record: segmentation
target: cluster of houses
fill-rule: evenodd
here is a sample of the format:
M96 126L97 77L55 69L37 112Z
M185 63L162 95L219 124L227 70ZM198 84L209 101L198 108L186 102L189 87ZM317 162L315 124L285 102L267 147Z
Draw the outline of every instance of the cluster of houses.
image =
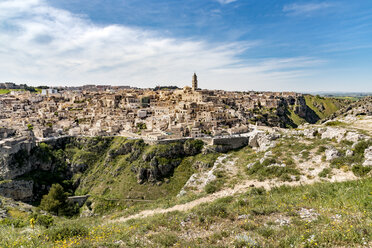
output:
M256 124L260 109L276 109L283 100L294 99L301 94L290 92L233 92L218 90L202 90L198 88L197 78L194 73L192 87L187 86L182 89L137 89L125 87L115 89L111 88L88 86L78 87L74 89L44 90L40 93L33 93L26 91L16 91L11 94L0 95L0 127L24 130L32 130L37 138L42 139L66 135L73 136L123 136L156 140L190 137L215 136L238 134L248 132L250 124Z

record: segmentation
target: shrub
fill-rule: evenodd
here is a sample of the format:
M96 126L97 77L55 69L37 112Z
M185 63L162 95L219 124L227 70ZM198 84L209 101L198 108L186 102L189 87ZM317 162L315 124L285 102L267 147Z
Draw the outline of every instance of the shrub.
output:
M79 225L72 225L66 226L68 225L64 226L60 226L48 229L45 233L49 240L54 241L62 240L71 238L79 236L80 237L86 237L90 234L87 228L83 226Z
M32 124L27 124L27 127L29 131L32 131L34 127L33 126Z
M367 140L369 141L361 141L355 145L354 152L358 154L364 154L364 150L368 148L368 147L372 145L372 140Z
M217 191L217 187L215 183L216 182L212 182L208 183L205 187L205 192L209 194L213 193Z
M361 163L363 159L363 156L364 155L355 153L353 156L349 156L347 157L343 156L338 158L333 159L331 162L331 166L334 168L341 168L341 167L346 165L357 164Z
M343 122L339 121L330 121L325 124L327 126L339 126L345 124Z
M250 195L265 195L266 191L265 188L261 187L257 188L252 188L250 191Z
M365 176L370 172L372 168L370 167L359 165L354 165L352 168L352 173L353 171L354 175L361 177Z
M325 168L317 175L320 177L324 177L322 178L329 177L331 176L332 169L330 168Z
M203 141L199 140L187 140L184 145L184 150L187 155L192 156L200 153L201 152L204 145Z
M245 220L244 222L240 224L240 228L244 229L246 231L252 231L256 229L257 229L258 225L256 225L253 221L249 221Z
M328 149L324 146L322 145L318 147L317 154L321 154L322 153L326 151L324 150Z
M24 220L17 218L13 219L15 218L7 218L0 220L0 225L11 226L15 228L21 228L27 226L27 224Z
M48 228L54 225L54 220L52 216L48 215L42 215L34 214L30 217L34 219L36 224L44 227Z
M261 235L266 238L268 238L274 234L274 230L270 228L266 227L263 227L259 229L258 232Z

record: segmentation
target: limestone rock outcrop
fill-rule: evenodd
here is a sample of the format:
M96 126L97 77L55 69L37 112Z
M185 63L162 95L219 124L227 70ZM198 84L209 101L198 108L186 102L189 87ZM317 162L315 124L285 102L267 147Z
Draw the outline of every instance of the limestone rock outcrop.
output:
M266 151L267 150L275 145L275 143L274 141L280 137L280 135L276 133L268 133L261 131L255 130L249 134L249 140L248 145L252 147L255 147L262 151Z
M337 158L341 156L340 152L336 149L332 147L329 148L325 151L326 161L330 161Z
M4 181L0 183L0 195L17 200L24 201L28 201L32 200L33 194L33 189L34 183L33 181L19 180L10 180L8 181Z
M321 138L324 139L328 138L329 139L334 139L334 138L339 142L344 138L347 132L345 129L329 127L328 127L325 129L321 130Z
M21 137L19 138L11 138L0 141L0 180L8 180L13 179L28 172L32 171L32 164L27 161L27 159L30 154L30 151L37 145L32 137Z
M368 147L366 150L365 148L364 154L365 160L363 164L365 166L372 166L372 146Z

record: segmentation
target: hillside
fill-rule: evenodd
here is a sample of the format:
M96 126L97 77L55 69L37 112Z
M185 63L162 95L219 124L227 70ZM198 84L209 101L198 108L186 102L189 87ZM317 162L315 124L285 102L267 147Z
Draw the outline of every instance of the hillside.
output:
M235 149L222 145L214 146L205 144L199 140L188 140L152 145L139 140L116 137L69 137L53 140L33 146L21 146L3 155L0 188L3 192L32 203L31 205L0 197L0 247L324 247L369 247L372 243L372 216L371 195L372 189L371 116L362 114L366 107L360 103L335 119L322 124L304 125L296 129L258 127L247 136L248 145ZM39 208L40 200L54 183L60 183L69 196L90 195L75 217L52 216ZM338 107L324 99L323 105L330 109Z
M289 106L289 113L288 117L293 121L294 125L291 127L296 127L302 124L307 123L315 124L317 122L323 119L328 118L336 112L342 108L350 104L350 101L345 99L341 99L308 95L304 95L303 100L300 101L292 106Z
M357 122L336 126L327 124L302 127L296 130L263 128L255 131L250 135L249 146L223 153L218 153L202 147L198 141L160 145L147 145L139 140L130 140L123 138L79 138L56 144L57 152L50 150L51 144L41 146L54 162L58 156L69 156L68 167L75 168L75 172L71 174L71 184L76 195L89 193L91 197L80 210L81 216L70 219L54 216L49 228L39 219L46 214L30 206L26 208L3 199L0 239L0 246L7 247L104 247L306 247L368 247L372 241L371 218L372 214L371 199L372 184L371 177L371 137L353 124ZM33 216L38 221L34 229L30 229L29 219ZM173 170L160 170L164 164L173 164ZM367 116L358 116L366 120ZM105 217L100 217L103 212Z

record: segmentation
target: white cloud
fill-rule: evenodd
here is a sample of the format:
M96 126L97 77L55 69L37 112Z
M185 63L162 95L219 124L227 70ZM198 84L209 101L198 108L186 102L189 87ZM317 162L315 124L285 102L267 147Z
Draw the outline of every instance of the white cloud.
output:
M329 8L333 6L332 4L325 2L321 2L323 3L307 3L301 4L297 3L285 5L283 8L283 11L288 13L296 15L303 14L308 14L308 13L320 10Z
M238 0L216 0L221 4L228 4L236 1Z
M235 90L259 89L268 90L290 89L297 78L306 75L308 66L309 68L322 62L311 58L268 59L260 60L244 61L238 57L245 51L260 44L256 42L246 43L214 44L204 41L188 40L166 37L159 33L137 28L115 25L100 26L87 19L64 10L51 7L42 0L4 0L0 4L0 81L13 81L19 83L78 85L86 83L128 84L141 87L152 87L159 83L182 86L190 81L190 75L195 71L199 74L202 88L217 88Z

